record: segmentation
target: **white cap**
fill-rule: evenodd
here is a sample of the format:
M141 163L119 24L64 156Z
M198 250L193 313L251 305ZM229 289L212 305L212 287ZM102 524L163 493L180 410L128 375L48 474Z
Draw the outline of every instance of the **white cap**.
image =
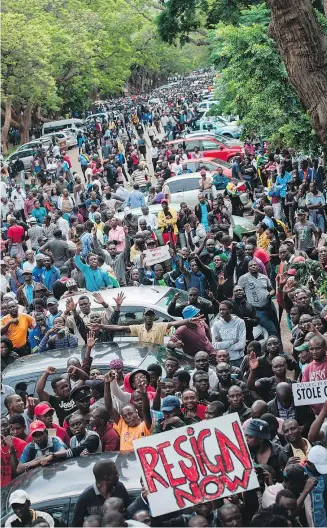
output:
M30 500L28 495L24 490L20 489L19 489L10 494L9 503L10 507L13 504L25 504L26 500Z
M37 219L35 217L31 217L27 219L27 222L30 223L37 223Z
M131 209L130 207L125 207L124 210L125 217L126 216L130 213L131 213Z
M307 459L310 462L315 465L317 471L322 475L326 475L327 473L327 449L320 445L315 445L317 446L313 446L309 452Z

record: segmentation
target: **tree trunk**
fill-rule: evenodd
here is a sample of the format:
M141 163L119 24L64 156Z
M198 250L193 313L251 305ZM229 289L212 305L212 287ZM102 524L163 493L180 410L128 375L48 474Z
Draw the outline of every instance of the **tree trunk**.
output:
M4 155L8 155L8 136L11 120L11 101L9 97L5 102L5 118L4 123L2 129L2 151Z
M324 11L326 18L327 16L327 0L324 0Z
M310 114L313 128L319 136L323 144L327 146L327 41L316 19L310 0L269 0L272 12L269 32L271 37L275 40L288 73L289 79L302 103Z
M31 126L31 109L30 105L27 105L21 117L21 126L20 130L21 138L21 144L23 144L28 143L30 139L29 135L29 131Z

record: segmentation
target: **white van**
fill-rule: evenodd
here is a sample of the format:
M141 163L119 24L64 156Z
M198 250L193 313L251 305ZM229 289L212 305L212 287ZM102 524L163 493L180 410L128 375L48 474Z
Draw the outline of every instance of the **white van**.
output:
M72 118L70 119L61 120L44 123L42 129L42 136L67 129L69 129L76 135L79 129L84 129L84 121L76 118Z

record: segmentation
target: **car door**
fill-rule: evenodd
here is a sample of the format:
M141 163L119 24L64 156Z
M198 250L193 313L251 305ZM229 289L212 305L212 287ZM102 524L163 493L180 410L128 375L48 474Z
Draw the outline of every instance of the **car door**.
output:
M196 204L197 206L198 200L198 193L200 192L199 185L200 176L199 174L199 178L186 178L182 181L184 181L184 200L187 204L189 207L194 208Z
M184 199L184 181L182 177L178 177L181 179L170 181L169 179L165 182L168 186L170 191L171 197L171 202L174 203L180 203L185 200Z
M202 140L201 142L201 146L203 151L202 153L203 157L214 157L227 161L227 150L225 146L221 143L214 141L212 141L208 139L209 140Z
M31 163L33 159L34 151L33 149L30 149L16 153L19 155L17 157L23 161L25 170L30 170L31 168Z
M191 152L193 152L195 147L200 147L201 142L200 139L194 138L194 139L185 141L185 148L187 155L190 155Z

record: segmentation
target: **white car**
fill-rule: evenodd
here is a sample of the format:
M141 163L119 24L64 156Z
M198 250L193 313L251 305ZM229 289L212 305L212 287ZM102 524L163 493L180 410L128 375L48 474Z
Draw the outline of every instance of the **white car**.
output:
M196 108L197 112L199 113L203 113L211 109L212 106L219 104L219 101L215 100L210 100L206 101L203 101L198 104Z
M25 170L31 170L31 165L35 151L35 148L28 148L24 150L18 150L10 155L4 160L4 164L5 166L9 166L9 164L14 162L18 159L20 159L23 161Z
M178 303L186 304L188 300L187 292L173 288L160 286L142 286L138 287L126 287L102 290L101 295L106 303L114 309L115 303L114 299L118 293L122 293L126 296L121 307L118 325L124 325L137 324L142 321L145 308L152 308L156 316L155 322L169 322L180 319L180 318L169 315L167 311L169 303L173 300L174 296L177 291L181 293ZM86 293L78 293L72 296L75 302L82 296L86 295L90 299L92 311L103 311L103 306L96 303L92 293L87 291ZM118 333L115 336L114 341L137 341L137 337L132 337L128 334ZM65 311L67 297L59 299L59 310ZM169 334L164 339L165 345L169 340Z
M52 142L50 138L41 138L43 137L36 139L20 146L18 147L17 152L24 151L30 149L38 149L39 145L42 144L42 147L47 151L49 150L52 145Z
M172 202L178 202L176 203L186 202L189 207L194 208L198 203L198 195L200 191L199 184L201 177L200 172L196 172L189 174L183 174L176 176L170 178L165 182L168 186L170 190ZM244 192L241 196L241 200L244 206L248 203L249 199L248 193ZM217 194L220 194L224 191L217 191L213 187L213 194L214 198Z
M43 136L39 139L48 138L52 139L53 137L58 140L65 141L66 143L66 148L72 148L76 146L77 144L77 140L75 135L71 130L67 129L63 131L54 132Z

